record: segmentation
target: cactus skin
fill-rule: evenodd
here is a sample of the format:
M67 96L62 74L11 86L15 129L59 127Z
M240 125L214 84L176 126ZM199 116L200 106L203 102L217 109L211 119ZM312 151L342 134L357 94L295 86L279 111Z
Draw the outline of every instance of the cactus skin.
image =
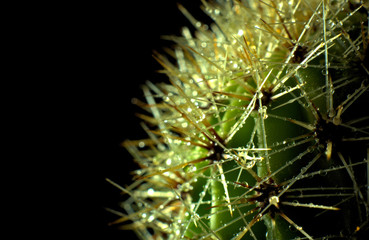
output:
M195 37L184 27L183 37L171 37L178 45L170 54L178 61L176 65L162 55L156 56L170 82L155 85L149 81L143 88L147 103L136 102L150 114L140 116L145 122L143 126L149 137L143 140L125 141L124 145L141 168L135 172L134 182L128 187L118 187L130 197L122 205L126 213L115 222L123 229L134 230L140 239L361 239L368 234L369 108L365 105L369 104L368 27L368 3L357 1L286 1L278 0L262 1L221 0L213 2L203 1L205 11L216 23L210 27L199 23L184 9L180 8L198 30Z

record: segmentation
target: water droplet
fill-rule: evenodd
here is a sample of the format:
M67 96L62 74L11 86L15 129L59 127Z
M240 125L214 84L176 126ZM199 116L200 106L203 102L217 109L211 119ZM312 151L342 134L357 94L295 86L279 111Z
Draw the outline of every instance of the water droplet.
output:
M155 218L154 215L150 215L149 219L148 217L148 222L152 222Z
M219 107L219 112L224 112L228 109L225 107L221 107L220 109Z
M147 192L149 196L153 195L155 192L156 191L152 188L148 189L148 192Z
M185 182L187 183L183 183L181 187L181 190L185 192L188 191L192 190L193 188L194 187L189 184L191 183Z
M145 147L145 143L142 141L140 142L139 143L139 147L141 148Z

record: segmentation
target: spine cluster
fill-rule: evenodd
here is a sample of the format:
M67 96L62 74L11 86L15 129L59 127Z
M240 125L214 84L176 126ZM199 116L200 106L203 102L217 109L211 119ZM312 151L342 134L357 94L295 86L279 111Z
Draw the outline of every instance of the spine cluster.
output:
M132 184L124 187L118 186L129 198L121 204L125 212L114 222L124 229L134 230L140 239L274 239L362 239L369 233L369 193L368 189L369 175L369 62L368 3L354 0L219 0L215 1L203 1L203 9L215 22L210 26L200 23L183 8L179 7L197 29L194 35L185 27L182 36L169 38L177 44L167 55L156 55L156 59L163 67L163 71L168 77L169 83L148 83L143 88L146 102L136 101L148 113L139 115L144 121L142 125L148 135L148 139L124 141L125 146L139 166Z

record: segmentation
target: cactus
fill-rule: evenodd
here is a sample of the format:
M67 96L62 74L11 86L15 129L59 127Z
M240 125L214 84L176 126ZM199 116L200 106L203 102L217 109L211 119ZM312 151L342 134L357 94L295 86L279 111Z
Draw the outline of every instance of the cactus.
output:
M169 83L148 83L142 88L147 102L136 100L136 104L146 110L148 114L140 114L148 139L128 140L123 143L141 169L134 171L133 184L123 187L109 180L129 197L122 204L124 211L115 222L122 229L134 230L141 239L362 239L368 234L369 194L368 186L369 178L369 108L365 107L369 102L368 15L369 3L357 1L311 0L219 0L215 1L203 1L203 9L215 22L210 26L200 23L184 7L178 6L198 31L194 34L184 27L182 37L168 37L177 44L167 55L156 54L155 57L168 77Z

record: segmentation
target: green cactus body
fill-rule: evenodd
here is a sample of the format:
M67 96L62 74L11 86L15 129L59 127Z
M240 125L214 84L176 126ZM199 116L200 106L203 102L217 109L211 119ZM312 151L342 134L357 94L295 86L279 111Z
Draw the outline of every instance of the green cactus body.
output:
M137 170L134 183L122 190L130 196L123 204L126 214L116 221L124 229L134 230L141 239L319 239L325 238L362 239L368 232L368 200L369 108L365 105L369 104L368 33L368 3L357 1L292 1L221 0L212 2L203 1L205 11L216 23L209 27L199 23L184 9L180 8L198 30L195 37L184 27L183 36L171 38L179 45L171 52L179 64L174 64L161 54L156 56L171 82L154 85L150 82L143 88L148 104L143 106L152 116L143 116L149 138L137 141L127 140L124 144L141 168Z

